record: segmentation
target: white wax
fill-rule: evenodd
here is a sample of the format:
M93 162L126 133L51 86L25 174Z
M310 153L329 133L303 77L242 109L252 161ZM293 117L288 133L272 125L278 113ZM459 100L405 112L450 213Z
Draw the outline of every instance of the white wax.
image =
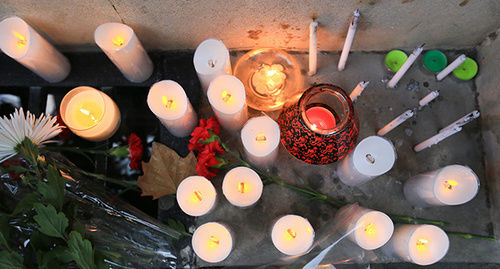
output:
M207 96L216 117L223 128L229 131L240 131L248 118L248 111L246 103L246 95L244 86L238 78L228 75L222 75L217 77L211 82L207 92Z
M245 155L250 163L260 168L268 168L276 158L278 153L280 138L280 130L278 124L268 116L261 116L249 119L242 129L241 134L241 138L244 148Z
M479 117L480 116L480 112L477 110L475 110L450 124L439 131L440 133L446 131L450 129L455 128L455 126L461 127L462 126Z
M387 86L393 89L402 77L407 71L421 53L423 50L423 45L416 48L401 67L396 73L392 79L388 82Z
M316 74L317 70L317 33L318 23L317 21L313 21L310 25L309 30L310 30L309 41L309 75L312 76Z
M227 172L225 176L223 181L222 188L223 193L229 202L235 206L242 207L248 207L256 203L260 198L262 194L263 189L263 185L262 181L257 173L253 170L249 168L245 167L236 167Z
M70 71L70 64L67 58L63 55L26 23L20 18L16 16L10 16L0 22L0 47L3 52L47 81L52 83L59 82L66 78Z
M183 180L179 185L177 189L176 196L177 201L182 211L187 214L191 216L201 216L206 214L212 210L214 206L216 199L216 191L214 187L211 182L204 177L200 176L190 176Z
M203 92L206 94L211 81L218 76L223 75L232 75L232 72L229 52L225 45L221 41L214 39L207 39L200 44L197 48L194 55L193 61L196 72L201 84Z
M450 136L457 133L462 130L462 127L456 125L451 128L448 128L431 137L415 146L414 149L415 152L419 152L436 144Z
M431 92L430 93L420 100L419 101L419 108L423 108L422 107L427 105L430 102L439 96L439 92L440 91L436 90Z
M431 225L401 225L396 227L393 235L389 242L382 247L383 253L394 258L398 258L403 260L423 266L430 265L439 261L446 255L449 247L449 241L448 237L444 231L438 227Z
M338 66L338 71L343 71L345 68L345 66L348 56L354 37L356 30L358 20L360 15L359 10L355 10L353 14L353 17L349 28L343 48L340 58Z
M139 83L145 81L152 75L153 69L153 63L139 41L132 28L124 24L118 23L106 23L99 26L94 33L94 38L96 43L129 81Z
M192 239L192 243L193 249L197 256L203 260L207 262L214 263L220 262L227 258L231 251L233 246L233 239L231 233L228 228L221 224L216 222L210 222L202 225L196 229L193 235Z
M461 55L451 63L444 69L436 75L436 79L439 81L440 81L449 74L455 69L461 65L466 59L467 58L465 54L463 54Z
M377 136L371 136L362 140L348 156L341 160L337 168L337 175L344 184L351 186L359 186L389 171L394 165L396 158L396 153L393 144L387 139Z
M478 178L474 171L468 167L459 165L450 165L439 169L414 176L406 181L404 187L404 193L408 201L415 206L425 207L451 205L459 205L467 202L474 198L478 191L480 183Z
M378 136L382 136L386 134L401 124L414 115L414 112L411 110L407 110L400 115L385 126L378 131L377 134Z
M175 136L180 137L184 137L190 135L198 123L198 119L197 115L188 99L186 94L182 87L177 82L170 80L164 80L154 84L150 89L147 99L147 102L150 109L167 129L171 133Z
M75 134L89 141L102 141L111 137L118 130L120 122L120 112L115 102L106 94L94 88L85 86L81 86L73 89L65 95L60 104L60 114L67 127Z
M307 219L296 215L286 215L278 220L273 226L271 236L274 245L281 253L292 256L303 254L309 250L313 243L315 234L313 228Z
M358 98L369 83L369 81L362 81L360 82L359 82L355 89L354 89L350 95L352 102L356 101L357 97Z

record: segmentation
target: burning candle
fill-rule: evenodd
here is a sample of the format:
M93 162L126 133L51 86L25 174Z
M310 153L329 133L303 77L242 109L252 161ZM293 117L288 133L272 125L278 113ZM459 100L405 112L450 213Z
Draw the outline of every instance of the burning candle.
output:
M171 133L175 136L180 137L184 137L190 135L198 123L197 115L188 99L186 94L182 87L177 82L170 80L164 80L154 84L150 89L147 99L147 102L150 109L167 129Z
M427 52L426 52L423 58L423 62L424 66L428 71L433 72L439 72L443 70L446 67L447 63L447 59L445 55L445 54L438 50L431 50Z
M283 72L284 70L283 66L279 64L274 64L270 65L266 64L262 64L255 72L252 77L251 82L256 92L264 96L273 95L278 94L283 88L285 84L286 80L286 74Z
M389 256L400 259L423 266L430 265L439 261L446 255L449 247L449 239L445 232L437 226L429 225L411 225L410 224L397 226L391 239L382 248L383 253Z
M306 111L306 116L312 125L312 130L318 130L316 129L326 130L334 128L336 125L336 119L333 113L335 113L333 111L325 107L319 106L315 106L308 108Z
M274 246L281 252L286 255L294 256L303 254L309 250L313 243L314 239L314 230L308 220L300 216L294 215L286 215L278 220L273 226L271 235Z
M419 110L421 109L433 100L439 96L439 90L437 90L430 92L430 93L420 100L419 101Z
M120 122L120 112L115 102L106 94L94 88L85 86L81 86L73 89L65 95L60 104L60 114L67 127L75 134L87 140L94 141L102 141L111 137L118 129Z
M369 81L363 81L359 82L355 89L354 89L350 95L351 100L354 102L358 98L369 83Z
M393 72L397 72L402 66L406 61L408 57L405 52L404 52L400 50L392 50L386 55L385 60L385 64L388 69Z
M360 15L359 10L360 9L358 9L354 11L352 20L350 24L349 28L343 48L340 58L338 66L338 71L343 71L345 68L345 66L348 56L354 37L356 30L358 20Z
M387 86L393 89L402 77L407 71L421 53L423 50L423 46L425 45L420 45L422 46L417 47L408 58L401 67L396 73L392 79L388 82Z
M201 216L206 214L212 210L214 206L216 199L216 191L214 187L211 182L204 177L200 176L190 176L183 180L179 185L177 189L176 198L179 205L182 211L187 214L191 216Z
M196 229L193 235L192 239L192 243L193 249L197 256L203 260L207 262L214 263L220 262L227 258L231 251L233 247L233 239L231 233L228 228L221 224L216 222L210 222L202 225Z
M455 77L461 80L469 80L471 79L477 74L478 70L478 66L476 62L472 59L466 56L466 60L460 64L461 65L453 70L453 75L454 73Z
M468 167L459 165L450 165L440 169L414 176L406 181L404 187L404 193L408 201L415 206L425 207L449 205L459 205L467 202L474 198L478 191L479 187L479 179L472 169Z
M463 53L443 70L436 75L436 79L439 81L440 81L449 74L455 69L461 65L467 58Z
M337 175L344 184L351 186L359 186L389 171L394 165L396 158L396 153L393 144L387 139L377 136L371 136L362 140L348 156L341 160L337 168Z
M263 185L262 181L257 173L253 170L249 168L245 167L237 167L232 169L226 174L224 178L222 187L223 193L229 202L233 205L239 207L247 207L251 206L257 202L260 198L263 190Z
M415 152L419 152L436 144L452 135L457 133L462 130L462 127L456 125L449 128L447 128L444 130L415 146L414 149Z
M386 134L401 124L414 115L414 112L411 110L407 110L389 123L377 132L378 137L379 136L382 136Z
M276 158L278 154L278 148L280 140L280 130L278 124L268 116L262 116L258 117L255 117L248 120L242 129L241 134L241 138L244 148L245 153L250 163L261 168L269 167Z
M317 33L318 23L315 19L310 25L309 30L310 30L309 49L309 75L312 76L316 74L317 70Z
M200 44L195 51L193 61L196 72L201 84L203 92L206 94L211 81L218 76L223 75L232 75L229 51L221 41L213 39L207 39Z
M134 32L132 28L124 24L118 23L106 23L99 26L94 33L94 38L96 43L129 81L137 83L145 81L152 75L153 69L153 64Z
M245 87L238 78L228 75L222 75L217 77L211 82L207 92L207 96L215 115L223 128L229 131L239 131L247 120L248 118L248 111L246 103Z
M66 78L70 71L70 64L67 58L64 56L25 22L20 18L16 16L10 16L0 22L0 47L3 52L47 81L52 83L59 82Z

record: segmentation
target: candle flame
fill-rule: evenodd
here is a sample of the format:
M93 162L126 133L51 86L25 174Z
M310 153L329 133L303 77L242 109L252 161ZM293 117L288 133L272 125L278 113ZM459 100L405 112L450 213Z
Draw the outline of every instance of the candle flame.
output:
M446 181L445 181L443 185L445 189L451 191L453 188L454 187L458 185L458 182L457 182L453 180L448 180Z
M231 101L232 100L231 96L232 95L228 93L227 90L224 90L222 93L222 100L227 103Z
M375 224L371 223L367 225L364 230L365 232L365 233L369 234L373 234L375 232L374 225Z
M258 143L264 143L267 139L264 133L262 133L258 135L257 136L255 139Z
M297 235L295 231L291 228L290 228L288 229L287 230L287 236L289 239L293 239L296 238Z
M275 94L283 88L287 76L284 72L284 67L279 64L274 64L270 65L264 64L259 67L253 75L251 83L255 90L261 94L266 95L271 94Z
M217 239L218 238L214 236L210 236L209 241L209 245L212 247L217 247L220 243L221 242Z
M238 185L238 190L240 193L244 193L248 191L248 184L243 183L245 182L240 182Z
M372 158L374 157L370 154L368 154L365 156L367 161L372 164L376 163L375 162L375 158Z
M80 112L87 116L95 123L98 121L92 113L88 110L83 108L79 108Z
M121 47L124 43L124 38L119 36L115 38L112 38L112 41L116 46Z
M197 202L201 202L203 198L202 194L200 193L202 192L196 191L195 191L193 195L193 200Z
M427 245L429 241L425 239L418 239L417 244L416 242L417 248L417 249L422 250L423 250L427 249Z
M317 125L316 124L312 124L311 127L311 129L314 130L312 131L317 130Z
M162 96L162 100L163 104L167 107L165 108L171 109L173 108L175 104L173 99L169 99L165 96Z
M13 34L19 39L17 43L17 46L21 48L25 47L27 44L27 39L22 35L16 31L12 31Z

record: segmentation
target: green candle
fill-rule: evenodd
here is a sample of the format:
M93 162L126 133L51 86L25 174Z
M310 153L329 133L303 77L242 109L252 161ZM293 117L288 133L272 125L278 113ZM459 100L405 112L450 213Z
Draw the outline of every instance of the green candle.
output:
M397 72L401 67L407 59L408 57L403 51L399 50L392 50L386 55L385 59L385 63L388 69L394 72Z
M473 78L477 73L478 69L478 66L476 62L472 59L468 57L466 59L460 66L453 70L453 74L459 79L464 80L469 80Z
M424 55L423 59L423 63L426 69L432 72L439 72L443 70L447 65L447 59L445 55L440 51L436 50L430 50Z

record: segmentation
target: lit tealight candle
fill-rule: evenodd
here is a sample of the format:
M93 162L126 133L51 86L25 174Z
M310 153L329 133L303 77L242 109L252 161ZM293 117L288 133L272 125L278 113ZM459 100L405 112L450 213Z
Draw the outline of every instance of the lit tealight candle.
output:
M294 215L286 215L278 220L273 226L271 235L274 246L282 253L291 256L305 254L312 246L314 239L314 230L308 220L300 216Z
M223 128L229 131L239 131L247 120L248 118L248 111L246 103L246 95L244 86L238 78L228 75L222 75L217 77L211 82L207 92L207 96L216 117Z
M249 119L242 129L241 134L241 138L246 156L249 162L261 168L268 167L277 158L280 139L280 130L278 124L268 116L261 116Z
M206 94L211 81L221 75L232 75L229 51L223 43L224 42L214 39L207 39L200 44L195 51L193 61L196 72L201 84L203 92Z
M444 231L436 226L430 225L402 225L397 226L391 239L382 248L383 253L389 256L400 259L423 266L434 264L443 258L448 251L449 245L449 241L448 237Z
M152 75L153 69L153 64L134 32L132 28L124 24L118 23L106 23L99 26L94 33L94 38L96 43L129 81L138 83L146 80Z
M196 229L193 235L192 239L192 243L193 249L197 256L203 260L207 262L214 263L220 262L227 258L231 251L233 247L233 239L231 233L228 228L221 224L216 222L210 222L202 225Z
M20 18L16 16L10 16L0 22L0 47L3 52L47 81L52 83L59 82L66 78L70 71L70 64L67 58L64 56L25 22Z
M170 80L164 80L154 84L150 90L147 98L147 102L150 109L167 129L171 133L175 136L180 137L184 137L190 135L198 123L197 115L188 99L186 94L182 87L177 82Z
M320 129L325 130L331 129L335 127L337 121L335 117L334 111L322 106L312 106L306 110L306 116L312 125L311 124L311 129L314 130Z
M286 81L286 74L283 72L284 70L283 66L279 64L274 64L270 65L264 64L253 74L251 82L254 88L257 93L263 96L276 95L283 89Z
M480 183L478 178L474 171L468 167L459 165L450 165L439 169L412 177L405 182L404 189L404 193L407 200L412 204L416 206L425 207L449 205L459 205L467 202L474 198L478 191Z
M212 210L214 206L216 199L216 191L214 187L211 182L204 177L200 176L190 176L183 180L179 185L177 190L176 197L178 203L182 211L191 216L201 216L206 214Z
M255 171L249 168L245 167L236 167L231 170L225 175L222 187L223 193L230 203L236 206L241 207L248 207L256 203L260 198L262 194L263 189L263 185L262 181L258 175Z
M60 114L67 127L75 134L87 140L94 141L102 141L111 137L118 129L120 122L120 112L115 102L106 94L94 88L85 86L81 86L73 89L65 95L60 104Z

